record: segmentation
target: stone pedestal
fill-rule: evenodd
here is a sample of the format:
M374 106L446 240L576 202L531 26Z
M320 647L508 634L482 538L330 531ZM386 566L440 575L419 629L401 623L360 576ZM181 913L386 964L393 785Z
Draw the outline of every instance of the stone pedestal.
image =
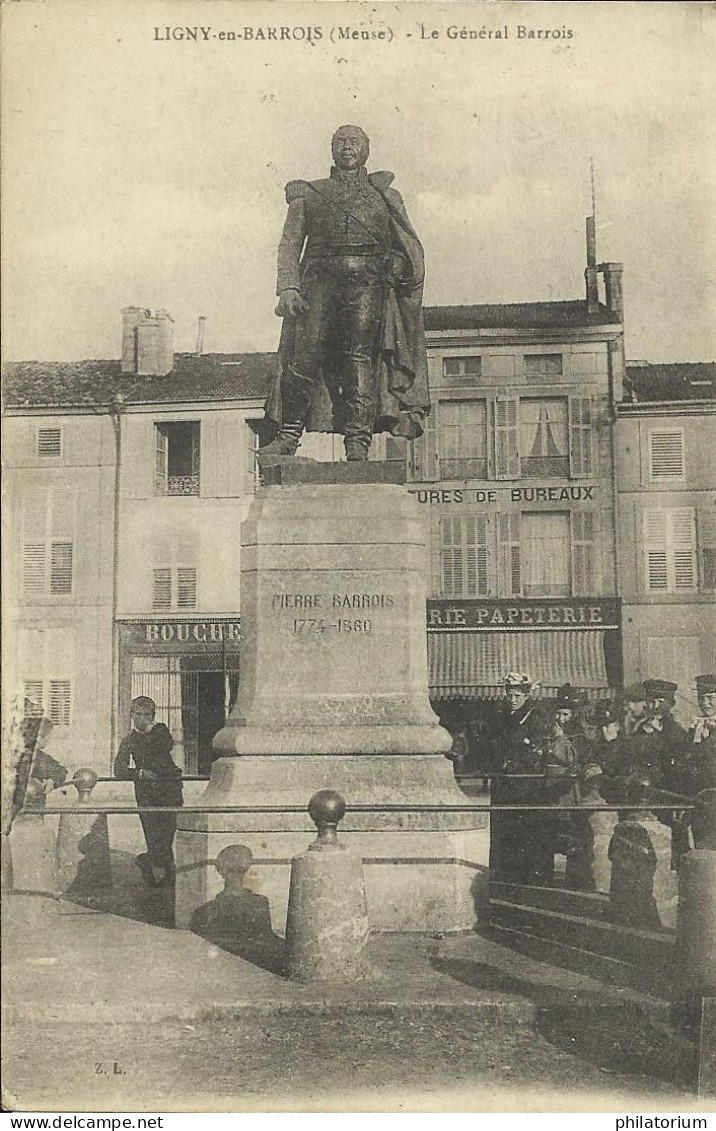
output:
M487 862L487 834L484 814L350 812L356 804L470 804L454 783L451 765L444 756L452 744L428 702L425 612L427 559L425 526L417 503L401 485L383 482L325 483L326 465L320 465L321 481L265 487L258 491L241 533L241 603L242 647L239 695L235 710L213 744L221 754L200 804L305 806L318 789L338 789L350 807L340 831L348 848L363 857L370 927L388 930L453 930L470 928L475 921L475 895ZM312 823L301 813L182 815L178 818L176 912L178 926L188 926L194 909L216 893L217 881L209 864L223 847L241 842L252 850L259 889L270 898L275 929L284 930L291 858L306 849ZM362 477L371 477L371 464L361 466ZM349 474L336 464L336 476Z

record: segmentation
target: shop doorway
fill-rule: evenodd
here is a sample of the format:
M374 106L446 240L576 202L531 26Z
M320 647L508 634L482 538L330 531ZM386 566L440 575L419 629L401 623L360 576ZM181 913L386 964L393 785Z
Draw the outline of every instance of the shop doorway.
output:
M208 652L202 654L187 654L167 656L133 655L131 670L131 696L148 695L156 702L156 719L168 726L174 739L173 758L186 775L209 776L214 758L212 744L214 736L222 727L236 699L238 688L238 655L234 653Z

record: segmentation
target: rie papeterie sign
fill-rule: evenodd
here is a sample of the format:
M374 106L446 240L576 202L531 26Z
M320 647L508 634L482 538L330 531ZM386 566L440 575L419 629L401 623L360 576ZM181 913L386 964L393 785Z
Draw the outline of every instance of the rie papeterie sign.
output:
M551 631L563 629L596 630L619 629L621 625L621 601L617 598L580 597L576 598L552 598L530 599L518 598L450 600L429 600L427 604L427 627L429 632L490 631Z

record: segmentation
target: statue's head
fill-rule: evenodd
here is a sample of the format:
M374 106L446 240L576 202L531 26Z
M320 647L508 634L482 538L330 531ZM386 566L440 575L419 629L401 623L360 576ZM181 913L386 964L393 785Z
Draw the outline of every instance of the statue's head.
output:
M365 133L360 127L352 125L343 125L337 129L332 138L332 152L334 163L339 169L354 170L365 164L369 154L369 139Z

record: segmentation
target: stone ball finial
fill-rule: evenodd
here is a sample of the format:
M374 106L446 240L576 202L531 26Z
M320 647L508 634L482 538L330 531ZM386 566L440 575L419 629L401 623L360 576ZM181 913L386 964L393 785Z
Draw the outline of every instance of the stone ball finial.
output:
M346 802L342 795L336 791L328 789L317 791L311 798L308 805L308 813L317 827L318 835L315 845L320 848L329 845L338 846L337 827L344 816L346 811Z
M78 791L78 801L88 801L90 793L94 788L98 780L98 776L95 771L89 768L79 768L73 776L72 783Z
M234 844L221 849L214 862L215 867L224 880L232 876L239 875L243 876L251 866L254 858L249 847L244 845Z

